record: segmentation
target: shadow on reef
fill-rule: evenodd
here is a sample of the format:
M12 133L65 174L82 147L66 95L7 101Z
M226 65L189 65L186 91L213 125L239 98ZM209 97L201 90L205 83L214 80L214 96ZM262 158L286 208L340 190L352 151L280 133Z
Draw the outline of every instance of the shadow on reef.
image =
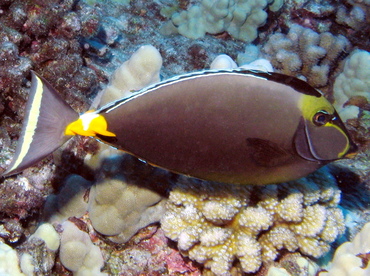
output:
M358 175L352 171L348 169L331 165L330 167L331 171L337 182L338 186L342 192L341 197L341 201L340 205L346 209L351 210L363 210L367 209L370 205L370 190L365 181L362 181Z
M115 216L125 216L132 212L140 213L140 208L150 208L155 206L162 199L167 198L173 184L177 182L178 175L159 168L154 167L132 156L121 151L116 151L107 146L101 150L98 142L88 138L78 137L65 146L54 158L56 165L52 186L57 191L48 197L44 206L43 220L51 222L56 221L62 222L69 217L81 217L88 210L91 220L98 221L101 216L107 215L114 221ZM104 227L101 232L106 232ZM164 202L160 205L165 207ZM110 211L114 212L108 215Z
M148 189L159 194L164 197L167 197L172 187L179 175L170 172L166 170L151 165L129 154L124 154L123 156L119 155L103 159L101 163L100 172L100 177L115 179L120 179L122 175L125 177L127 182L133 185ZM114 165L116 168L112 169Z

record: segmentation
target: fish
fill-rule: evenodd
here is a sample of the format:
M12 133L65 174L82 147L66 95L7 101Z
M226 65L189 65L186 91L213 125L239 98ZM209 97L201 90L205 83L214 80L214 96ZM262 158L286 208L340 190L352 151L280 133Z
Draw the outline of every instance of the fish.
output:
M131 96L114 101L96 110L90 110L80 115L69 106L47 80L33 72L29 99L26 108L26 115L14 157L9 167L2 175L7 176L14 175L33 165L54 151L75 135L89 136L134 156L152 165L180 174L205 180L236 184L248 184L261 185L291 181L305 176L330 162L346 157L356 152L356 147L339 115L322 93L304 81L297 78L279 73L240 69L206 70L177 76L134 92Z

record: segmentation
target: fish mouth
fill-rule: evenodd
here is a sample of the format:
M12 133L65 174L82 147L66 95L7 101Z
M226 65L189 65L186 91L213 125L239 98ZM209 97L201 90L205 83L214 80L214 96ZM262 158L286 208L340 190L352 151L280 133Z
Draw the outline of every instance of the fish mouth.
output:
M350 159L354 159L358 154L358 147L351 139L350 141L350 147L348 151L343 157L343 158Z

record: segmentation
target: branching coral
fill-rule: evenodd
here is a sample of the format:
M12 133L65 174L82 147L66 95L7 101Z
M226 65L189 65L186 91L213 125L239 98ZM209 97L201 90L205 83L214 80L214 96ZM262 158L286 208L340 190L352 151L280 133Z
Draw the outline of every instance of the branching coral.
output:
M349 50L350 44L348 40L342 35L335 36L328 32L319 34L308 28L303 27L293 23L287 35L280 33L272 34L262 50L267 54L268 58L272 63L275 69L282 73L305 78L313 87L321 87L327 85L329 72L336 63L341 54Z
M235 38L248 42L255 40L258 35L257 28L265 24L267 18L267 14L264 10L269 4L271 10L276 11L280 9L283 4L283 0L262 0L258 1L250 0L203 0L199 6L193 5L186 11L174 14L169 22L167 22L161 29L162 33L169 35L170 34L179 33L187 37L194 39L202 37L207 33L213 34L217 34L225 31Z
M71 217L82 217L87 211L92 225L96 231L108 236L110 240L118 243L122 243L128 240L140 229L154 222L158 222L164 211L164 202L159 194L147 188L143 187L146 181L140 181L140 185L136 185L130 177L131 169L140 171L144 177L145 173L138 166L129 168L140 162L123 153L119 153L113 149L106 148L93 158L87 158L88 164L96 169L99 180L92 184L80 176L76 175L72 175L67 179L65 184L57 195L50 195L46 202L44 210L44 220L53 223L61 223ZM87 192L91 186L90 193Z
M366 1L360 0L345 0L339 6L336 10L336 22L342 25L347 26L357 31L361 29L366 29L369 22L370 2L365 0Z
M214 59L210 65L210 69L214 70L215 69L230 69L237 68L238 66L235 62L230 56L223 54L221 54ZM273 72L273 69L271 64L268 60L264 59L257 59L247 64L243 64L239 67L250 70L258 70L262 71Z
M289 183L259 187L224 186L220 184L212 184L192 179L182 178L178 185L171 193L168 202L168 210L161 222L163 230L168 237L178 242L178 248L192 259L204 265L217 275L228 275L234 260L238 259L244 272L256 272L262 264L276 259L280 250L285 249L292 252L298 250L303 253L315 257L320 257L330 249L329 244L344 232L344 219L341 211L337 206L340 199L340 193L333 178L326 167L311 176Z

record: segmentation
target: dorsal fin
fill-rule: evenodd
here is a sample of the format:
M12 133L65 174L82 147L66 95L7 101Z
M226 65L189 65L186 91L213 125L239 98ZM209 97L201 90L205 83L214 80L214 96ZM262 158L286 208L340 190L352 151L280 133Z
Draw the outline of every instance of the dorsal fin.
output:
M134 91L132 95L112 102L107 104L99 109L97 113L102 113L107 112L132 99L143 94L159 88L176 82L180 82L187 79L201 77L206 75L229 74L235 74L242 75L264 79L267 81L277 82L288 86L292 88L298 92L303 94L317 97L321 97L322 95L319 91L310 85L306 82L296 77L274 72L270 72L240 68L233 69L219 69L198 71L176 76L149 86L137 91Z
M241 73L249 75L253 75L253 76L265 78L265 79L290 86L298 92L308 95L317 97L321 97L322 95L319 91L310 85L306 82L296 77L295 77L274 72L267 72L256 70L249 70L241 68L237 68L239 69L233 69L240 72Z

